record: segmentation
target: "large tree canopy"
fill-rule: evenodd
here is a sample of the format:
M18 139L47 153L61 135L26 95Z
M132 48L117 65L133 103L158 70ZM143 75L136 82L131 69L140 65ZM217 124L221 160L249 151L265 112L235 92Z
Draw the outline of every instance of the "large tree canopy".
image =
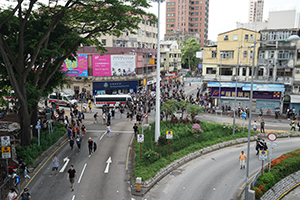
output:
M200 58L196 58L196 52L201 50L200 44L198 43L200 42L193 38L191 38L186 41L183 41L183 44L184 46L181 51L182 51L182 64L186 67L184 68L189 68L190 71L194 71L196 67L201 60Z
M97 0L72 0L64 1L63 5L56 4L57 1L50 1L48 6L37 2L37 0L31 0L25 9L24 7L23 0L18 0L18 5L13 8L5 10L0 10L0 67L1 79L7 77L18 99L20 105L19 114L20 123L22 131L21 136L22 145L29 145L31 141L30 132L30 124L35 125L37 117L37 104L40 98L43 94L48 93L63 80L60 70L63 62L67 58L72 59L72 55L76 54L77 48L82 44L96 45L100 50L105 50L103 46L98 39L99 36L108 34L118 36L124 31L128 30L132 32L139 29L138 24L144 16L149 20L154 22L155 18L153 14L146 13L143 9L150 7L146 0L105 0L101 1ZM34 11L33 7L38 7L38 11Z

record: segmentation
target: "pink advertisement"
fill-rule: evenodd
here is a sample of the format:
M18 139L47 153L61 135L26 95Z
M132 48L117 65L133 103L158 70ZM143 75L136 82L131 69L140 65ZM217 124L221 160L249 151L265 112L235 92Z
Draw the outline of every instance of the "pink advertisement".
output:
M102 55L104 56L97 55L93 55L93 76L111 76L111 56L109 55Z
M88 64L87 55L79 55L74 59L76 60L72 61L68 59L65 60L62 67L62 71L66 71L66 76L75 76L84 77L88 77Z

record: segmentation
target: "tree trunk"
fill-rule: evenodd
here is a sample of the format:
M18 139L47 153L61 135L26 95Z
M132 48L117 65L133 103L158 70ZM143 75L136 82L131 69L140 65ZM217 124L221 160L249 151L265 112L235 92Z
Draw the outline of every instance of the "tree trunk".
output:
M34 127L37 123L38 117L38 103L37 103L33 105L30 110L31 110L32 114L31 112L31 123ZM33 137L37 137L36 138L38 137L38 133L37 129L33 128L32 133L33 133Z
M30 113L29 115L28 109L24 108L23 103L21 103L21 108L20 106L19 112L18 114L20 123L21 131L21 146L29 146L31 143L31 130L30 126L31 124L30 117Z

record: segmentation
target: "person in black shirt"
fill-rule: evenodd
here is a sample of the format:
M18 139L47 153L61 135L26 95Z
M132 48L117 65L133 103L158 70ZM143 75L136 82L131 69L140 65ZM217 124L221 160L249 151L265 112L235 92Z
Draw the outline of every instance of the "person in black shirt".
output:
M91 138L90 136L88 142L89 153L89 157L91 157L92 152L94 144L94 143Z
M137 124L135 123L133 127L135 136L137 136L138 132L139 133Z
M77 175L75 169L74 170L73 165L71 165L69 170L68 171L67 180L69 180L71 184L72 191L74 191L74 187L75 177L77 180Z

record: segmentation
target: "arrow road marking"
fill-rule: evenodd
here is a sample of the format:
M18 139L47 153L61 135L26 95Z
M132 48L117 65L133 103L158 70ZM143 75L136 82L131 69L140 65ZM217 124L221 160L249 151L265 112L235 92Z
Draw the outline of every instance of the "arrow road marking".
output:
M111 158L110 156L106 162L107 163L104 173L108 173L109 171L109 167L112 162Z
M64 172L64 171L68 164L70 160L68 157L67 155L67 157L63 159L64 163L65 163L59 172L61 173Z

